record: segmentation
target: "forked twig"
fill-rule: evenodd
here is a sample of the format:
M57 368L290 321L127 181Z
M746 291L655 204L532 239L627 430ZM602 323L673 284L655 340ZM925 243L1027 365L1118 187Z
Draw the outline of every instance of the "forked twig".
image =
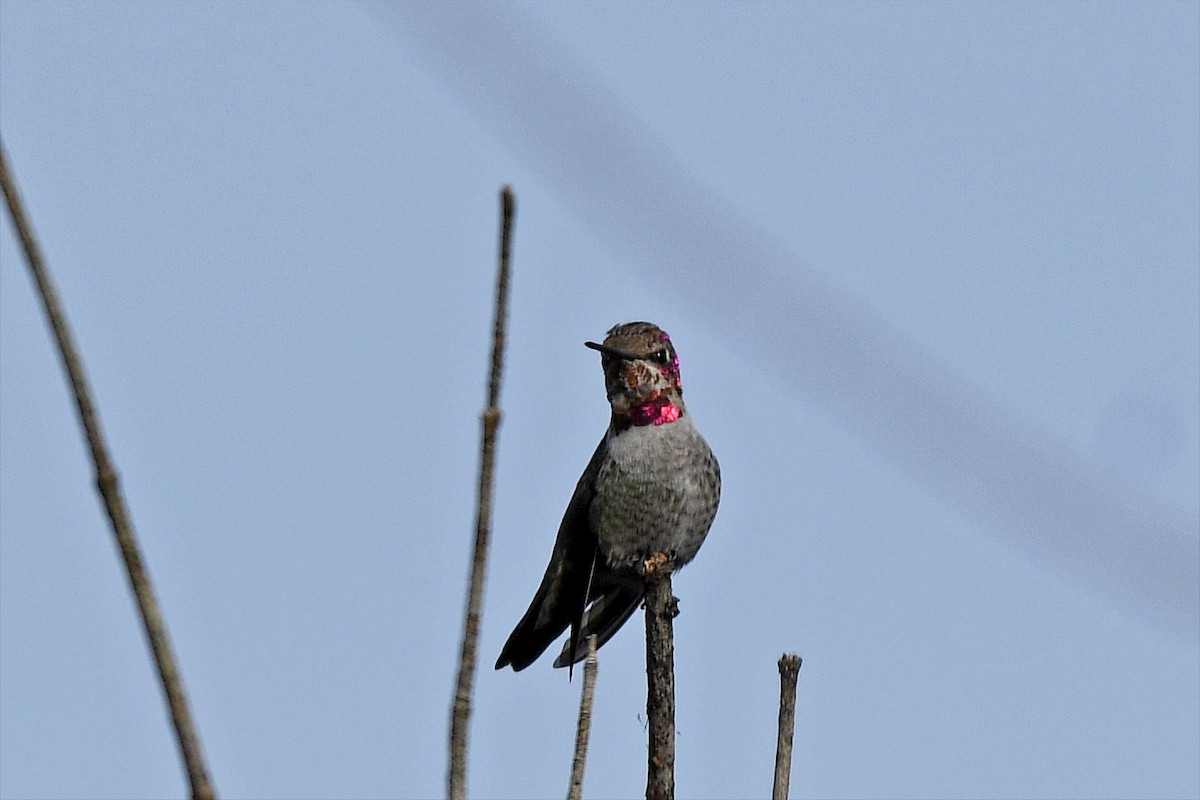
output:
M9 170L6 151L0 142L0 179L7 206L37 288L71 386L95 469L95 482L101 496L139 608L141 617L164 691L193 797L202 800L216 797L203 756L201 744L192 719L182 681L170 643L167 629L142 559L131 520L120 491L118 474L109 457L81 360L14 180Z
M453 800L466 800L467 735L476 665L477 641L489 540L496 432L500 421L500 412L498 404L506 330L511 233L515 209L515 198L510 188L506 186L501 189L501 213L499 267L497 276L490 375L488 386L488 404L482 416L482 433L475 538L464 627L456 687L452 710L448 780L448 796Z
M798 674L802 664L802 659L794 653L784 653L778 663L781 682L781 688L776 758L772 800L788 800L795 720L795 714Z

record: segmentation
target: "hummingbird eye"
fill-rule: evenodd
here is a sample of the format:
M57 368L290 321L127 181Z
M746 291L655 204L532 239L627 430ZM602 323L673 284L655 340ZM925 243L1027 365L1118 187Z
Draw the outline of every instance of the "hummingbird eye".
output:
M670 363L670 354L666 348L663 348L651 355L651 359L657 363L665 366Z

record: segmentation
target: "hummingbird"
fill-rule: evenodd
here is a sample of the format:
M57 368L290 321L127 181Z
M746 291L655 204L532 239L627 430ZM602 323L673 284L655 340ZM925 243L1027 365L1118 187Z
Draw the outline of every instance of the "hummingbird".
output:
M496 663L496 670L510 665L517 672L532 664L567 627L571 633L553 666L571 667L587 655L586 637L596 634L598 648L612 637L643 602L648 567L665 557L673 571L693 560L714 521L720 497L720 470L711 449L696 429L683 401L678 357L668 334L650 322L632 322L611 327L602 343L585 342L586 346L599 352L611 414L608 428L579 480L562 519L547 568L531 604L507 640Z

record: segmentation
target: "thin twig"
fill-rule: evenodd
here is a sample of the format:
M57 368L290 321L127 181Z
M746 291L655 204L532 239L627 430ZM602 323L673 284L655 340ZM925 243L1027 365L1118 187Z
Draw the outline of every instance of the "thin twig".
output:
M488 404L482 416L482 431L475 539L457 681L452 711L448 781L448 795L453 800L466 800L467 735L476 665L477 641L491 521L491 502L496 433L501 417L498 405L506 330L511 233L515 209L515 198L510 188L506 186L501 189L501 213L499 266L497 278L490 374L488 386Z
M795 712L798 675L803 660L795 653L785 653L778 662L781 682L780 706L778 720L778 735L772 800L788 800L795 719Z
M182 681L170 643L167 629L140 553L135 533L120 490L118 474L109 457L82 364L31 225L27 217L14 179L9 170L6 151L0 142L0 182L13 223L21 242L72 389L95 469L95 483L101 496L135 596L166 698L193 797L202 800L216 797L203 757L201 744L193 723Z
M647 715L649 730L647 787L646 800L672 800L674 795L675 725L674 658L673 647L673 619L677 608L671 585L671 564L667 562L653 567L648 563L645 605L647 681Z
M597 638L595 634L588 636L588 654L585 662L583 682L577 728L577 733L571 778L567 800L581 800L583 779L590 728L594 692L598 665L596 653L597 645Z

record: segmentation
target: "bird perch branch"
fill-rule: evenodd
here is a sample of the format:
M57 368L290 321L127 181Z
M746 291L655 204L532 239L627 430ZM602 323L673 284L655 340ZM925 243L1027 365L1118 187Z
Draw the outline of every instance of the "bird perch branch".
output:
M674 795L675 725L675 701L673 635L673 621L677 608L671 585L672 564L663 556L648 560L646 567L646 597L645 601L647 677L648 681L647 714L649 730L646 800L672 800Z

